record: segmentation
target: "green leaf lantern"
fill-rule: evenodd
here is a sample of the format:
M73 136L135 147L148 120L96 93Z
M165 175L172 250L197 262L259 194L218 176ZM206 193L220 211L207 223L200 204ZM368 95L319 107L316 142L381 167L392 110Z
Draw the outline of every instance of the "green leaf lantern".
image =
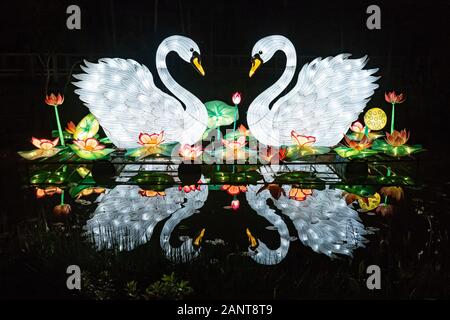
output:
M204 104L206 108L208 113L208 125L207 123L209 129L215 128L226 125L229 125L233 123L235 118L236 107L229 105L222 101L216 100L213 101L209 101Z
M95 136L99 130L99 123L97 119L95 118L93 114L90 113L86 116L77 124L74 135L73 134L73 139L78 140L85 140L89 138L91 138Z

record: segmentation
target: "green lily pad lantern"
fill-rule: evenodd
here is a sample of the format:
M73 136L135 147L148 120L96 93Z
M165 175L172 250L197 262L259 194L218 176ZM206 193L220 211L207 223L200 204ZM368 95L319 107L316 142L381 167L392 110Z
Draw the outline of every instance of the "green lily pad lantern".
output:
M204 104L207 110L208 116L208 122L207 126L211 129L226 125L229 125L233 123L235 119L236 107L228 105L224 102L217 100L209 101ZM236 118L238 120L238 114Z
M97 119L95 118L93 114L90 113L82 119L77 125L73 136L73 139L78 140L85 140L89 138L91 138L95 136L99 130L99 123Z

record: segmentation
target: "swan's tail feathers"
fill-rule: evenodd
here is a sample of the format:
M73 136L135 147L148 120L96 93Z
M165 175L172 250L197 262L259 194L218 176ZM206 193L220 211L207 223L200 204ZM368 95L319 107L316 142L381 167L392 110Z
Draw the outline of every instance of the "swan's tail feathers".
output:
M355 60L359 62L361 70L366 65L369 59L368 60L368 55L366 55L358 59Z
M340 55L336 56L337 59L341 59L343 60L348 58L352 56L352 54L350 53L341 53L343 54L338 54Z
M370 69L366 70L366 71L368 75L372 75L379 71L379 68L372 68L374 69ZM380 77L381 79L381 76L377 76L375 80L375 81L379 79Z

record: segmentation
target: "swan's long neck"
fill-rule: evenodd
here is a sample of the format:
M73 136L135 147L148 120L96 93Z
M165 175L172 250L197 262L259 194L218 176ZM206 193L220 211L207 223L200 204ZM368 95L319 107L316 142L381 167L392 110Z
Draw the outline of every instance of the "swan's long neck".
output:
M170 243L171 234L177 225L183 220L194 214L195 210L194 208L187 206L188 207L183 207L172 214L172 216L168 219L164 225L160 235L160 245L162 249L165 253L167 258L171 259L185 259L187 263L188 261L193 259L198 253L195 249L193 245L193 240L191 239L184 241L181 246L177 247L173 247Z
M186 195L187 201L183 203L181 208L174 212L170 218L166 221L160 234L160 245L165 253L167 258L177 261L188 262L196 257L200 252L193 247L193 239L185 240L180 247L173 247L170 243L171 234L176 227L182 220L186 219L196 213L205 203L208 197L208 190L207 186L202 186L200 191L196 192L195 195ZM204 175L200 178L204 180Z
M263 216L273 224L277 229L278 233L280 237L280 246L276 249L271 249L266 246L260 239L259 241L259 245L256 256L253 256L253 259L259 263L269 265L277 264L283 260L286 256L289 250L290 244L290 237L288 229L284 221L279 216L274 213L272 213L275 217L269 216L269 214L263 214L257 213Z
M280 78L270 87L262 93L250 104L247 116L247 120L250 130L260 142L267 144L271 144L275 145L274 139L276 139L270 131L266 130L272 126L274 111L269 109L271 102L282 93L292 80L296 69L296 53L295 48L291 42L287 38L281 37L276 37L271 43L273 46L272 50L276 51L280 50L284 52L287 58L286 68Z
M288 228L286 224L283 220L269 205L267 201L271 196L269 192L257 194L258 187L255 185L253 186L249 186L246 196L248 202L251 208L256 211L256 213L264 218L272 224L276 229L280 237L280 246L276 249L269 249L266 244L259 240L259 245L256 250L258 254L250 256L258 263L269 265L277 264L283 260L289 251L290 243L290 236Z
M200 133L202 126L206 130L207 114L204 104L195 96L176 82L173 78L168 70L166 62L166 58L169 53L173 51L178 52L181 44L179 40L168 38L159 45L156 54L156 65L158 74L162 82L170 92L184 104L186 110L185 115L185 126L184 135L187 140L181 142L186 143L193 144L200 139L204 130ZM180 137L181 140L184 137Z

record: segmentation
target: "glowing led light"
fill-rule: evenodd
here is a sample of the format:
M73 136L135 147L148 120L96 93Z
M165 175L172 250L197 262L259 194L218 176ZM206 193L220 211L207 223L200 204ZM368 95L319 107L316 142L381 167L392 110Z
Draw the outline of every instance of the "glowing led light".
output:
M118 58L104 58L95 63L85 62L85 66L81 66L84 73L73 76L80 81L73 83L79 88L75 91L99 122L109 139L119 148L139 148L138 139L140 132L160 132L164 130L166 142L178 142L191 145L201 139L207 125L208 117L204 104L196 97L177 83L169 73L166 63L166 56L174 50L186 62L191 63L200 74L204 75L204 71L201 65L200 51L196 43L190 39L182 36L172 36L163 40L156 51L156 65L158 74L162 82L175 97L168 95L155 86L151 72L144 66L131 59L126 60Z
M387 122L387 118L386 114L382 109L378 108L372 108L365 113L364 118L365 125L370 129L373 130L380 130L384 128Z
M363 110L378 85L374 83L378 78L373 75L378 69L362 70L367 61L367 56L360 59L347 59L350 54L342 54L335 57L318 58L308 64L304 65L299 74L297 83L291 91L277 100L269 110L272 101L284 91L294 77L296 66L296 51L292 43L285 36L275 35L260 39L252 49L252 65L249 76L253 75L262 64L270 60L277 50L283 51L287 58L286 67L281 77L270 87L262 93L250 104L247 116L247 121L250 130L257 140L266 145L279 146L292 144L290 133L293 130L306 136L315 136L317 146L334 146L341 140L343 135Z

